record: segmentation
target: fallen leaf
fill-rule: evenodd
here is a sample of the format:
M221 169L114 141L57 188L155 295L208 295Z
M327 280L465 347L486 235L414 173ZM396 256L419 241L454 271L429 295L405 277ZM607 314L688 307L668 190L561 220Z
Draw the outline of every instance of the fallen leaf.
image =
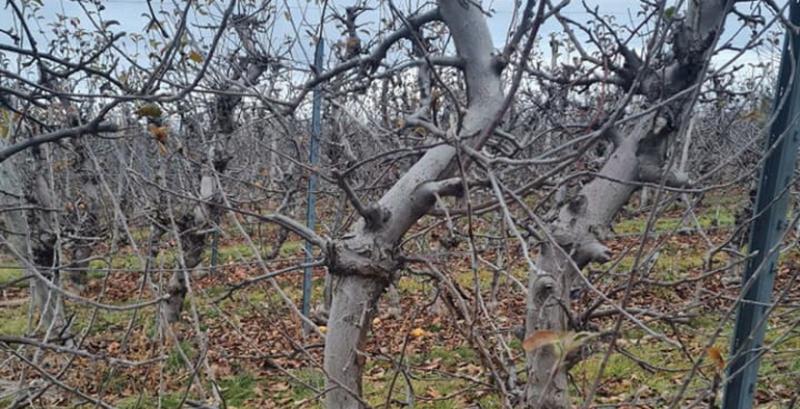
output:
M725 362L720 350L718 347L713 346L708 348L706 352L711 360L715 365L718 371L722 371L725 366Z
M561 333L556 331L548 330L539 330L532 334L523 341L523 349L529 352L545 346L557 343L561 337Z
M280 382L272 384L268 388L269 390L273 392L280 392L285 391L290 389L290 387L288 383L284 382Z
M424 336L425 335L425 331L421 328L418 327L409 332L410 336L411 336L415 338L420 338Z

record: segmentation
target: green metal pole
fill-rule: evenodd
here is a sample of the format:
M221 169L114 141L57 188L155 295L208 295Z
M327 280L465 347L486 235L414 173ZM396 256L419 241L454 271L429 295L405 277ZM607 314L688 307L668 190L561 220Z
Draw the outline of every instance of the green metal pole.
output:
M312 168L316 166L319 160L319 140L321 133L321 110L322 98L320 86L316 85L313 90L312 109L312 118L310 144L309 151L309 161ZM309 176L308 182L307 205L307 227L314 230L316 222L316 203L317 175L312 172ZM302 312L307 318L310 312L312 281L312 267L305 267L303 280ZM318 73L321 72L322 66L324 44L321 35L316 45L314 65ZM313 246L310 242L306 242L306 263L313 261Z
M729 381L726 385L722 409L752 409L756 389L760 353L766 326L766 315L772 295L778 252L773 251L780 242L787 228L786 214L789 203L789 186L793 177L800 138L800 128L797 121L800 110L800 35L787 28L773 108L774 119L770 127L766 145L767 155L761 172L749 244L749 252L755 255L748 261L743 276L743 292L738 307L734 334L732 339L730 364L728 370ZM791 23L796 26L800 25L800 5L797 0L791 0L789 6Z

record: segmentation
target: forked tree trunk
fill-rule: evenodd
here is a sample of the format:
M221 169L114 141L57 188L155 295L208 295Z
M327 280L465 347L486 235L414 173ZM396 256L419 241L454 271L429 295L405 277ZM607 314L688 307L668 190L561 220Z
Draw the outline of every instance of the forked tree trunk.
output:
M219 222L219 211L203 203L198 203L190 213L184 215L181 219L176 221L183 259L183 265L172 273L167 289L169 297L165 304L164 311L168 322L174 322L179 321L185 297L188 291L186 276L191 276L198 265L202 262L202 258L212 226ZM213 175L205 170L200 183L200 200L207 201L213 199L215 182Z
M39 329L46 331L56 330L63 332L64 316L64 309L63 300L58 291L51 289L51 285L60 286L60 272L57 267L61 264L56 249L57 242L55 229L58 228L52 213L46 210L33 209L27 212L27 227L29 232L30 254L30 261L44 279L36 277L32 280L31 287L33 308L39 312ZM32 205L45 209L56 208L51 187L46 178L47 172L44 165L46 161L42 151L34 150L33 168L27 178L29 180L27 196Z
M207 156L211 169L203 169L200 181L200 201L191 207L191 211L183 215L180 220L176 220L179 230L179 234L184 264L172 274L167 289L169 297L165 304L165 314L168 322L179 321L184 300L188 290L186 280L200 263L211 232L219 223L221 216L221 209L205 203L220 198L215 173L224 174L231 157L227 151L228 140L236 129L234 117L235 109L242 100L242 96L221 94L215 98L213 123L216 134L212 138ZM243 80L247 85L254 84L266 69L265 65L258 63L250 63L244 72L234 77L233 80ZM246 45L250 45L249 38L246 38L245 27L237 25L236 28Z
M331 245L328 250L329 272L333 277L332 300L324 353L324 368L328 377L326 404L327 409L361 409L361 378L366 357L361 353L380 296L394 278L398 265L394 249L405 233L431 208L435 201L434 193L452 195L461 185L460 181L453 182L441 181L453 171L451 166L456 154L455 147L441 145L430 149L413 165L377 203L369 206L368 212L347 237ZM501 107L503 96L500 78L501 70L492 55L493 46L489 30L481 10L473 4L454 0L442 0L439 5L441 17L449 28L459 55L463 60L468 93L468 107L463 119L461 135L471 141L479 131L490 124Z
M550 227L551 240L542 246L539 262L540 272L531 274L526 315L526 331L529 336L536 330L569 330L565 310L570 307L570 291L580 270L593 261L607 261L610 256L609 250L601 244L606 230L620 209L628 202L638 182L663 183L669 186L682 187L689 182L685 174L665 168L667 150L689 115L691 101L688 95L671 102L637 120L630 132L612 131L615 148L599 173L603 178L596 178L586 185L560 209L557 219ZM681 57L651 77L645 75L637 90L644 94L650 103L657 103L669 98L695 84L700 79L732 2L728 0L700 0L690 2L685 22L675 23L673 35L680 40L673 43L673 54ZM567 373L554 347L549 346L527 353L528 382L526 390L527 407L539 409L565 409L570 407L567 388ZM634 65L643 63L637 58L629 57Z
M36 324L37 329L44 331L52 329L62 331L64 311L62 299L57 291L52 291L44 280L55 285L59 285L59 271L54 268L58 265L55 248L56 244L52 216L46 209L54 209L50 188L45 178L44 161L39 151L28 153L34 157L26 162L26 155L18 155L0 164L0 204L15 210L1 212L6 230L1 233L6 241L21 258L20 265L31 265L25 271L33 277L30 281L31 307L39 315L39 320ZM4 146L4 140L0 137L0 149Z
M551 243L543 244L538 262L541 274L532 274L529 278L526 333L531 334L535 331L544 329L562 331L567 329L567 319L564 309L570 306L570 291L580 269L592 261L603 261L609 258L609 251L600 242L604 230L617 212L627 201L634 190L633 185L616 183L608 179L597 178L585 185L571 201L562 207L551 233L558 244ZM528 375L527 399L529 408L568 408L566 371L561 366L560 357L553 347L546 347L528 353ZM637 179L638 163L635 147L650 124L644 119L610 156L600 173L616 180L633 181Z

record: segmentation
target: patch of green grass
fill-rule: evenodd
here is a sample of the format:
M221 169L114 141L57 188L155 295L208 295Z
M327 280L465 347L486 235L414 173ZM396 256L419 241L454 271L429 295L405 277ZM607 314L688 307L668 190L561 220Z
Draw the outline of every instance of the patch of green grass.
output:
M425 372L417 372L411 380L411 386L416 397L414 407L424 409L461 409L475 403L473 399L479 401L483 408L498 408L503 407L496 396L490 394L476 399L476 395L470 391L475 386L464 379L446 377ZM380 407L385 403L392 380L395 374L390 363L370 360L365 366L363 382L363 398L374 407ZM431 359L441 359L440 363L442 367L451 369L468 362L477 362L475 352L466 345L450 349L443 347L434 347L430 352L422 354L412 354L407 357L409 363L413 366ZM280 383L287 383L291 386L285 391L271 391L271 396L275 401L296 402L314 398L317 392L286 377L275 377L266 382L274 386ZM295 369L291 375L318 390L324 390L325 378L320 370L311 368ZM406 399L407 387L406 381L402 375L397 378L392 391L392 398L402 401ZM314 408L322 408L322 401L308 401L303 407Z
M704 248L689 247L689 248L677 246L667 242L660 250L659 255L650 273L650 277L662 280L676 280L691 275L693 271L704 268L707 254ZM615 260L602 264L598 265L598 269L605 270L614 266L614 271L618 273L624 273L630 271L633 267L635 259L635 254L630 253L619 260ZM724 262L724 256L721 252L714 258L717 263ZM640 260L639 268L643 268L646 261ZM667 291L664 293L671 293L671 291ZM654 292L659 289L653 289Z
M239 407L247 400L255 397L255 392L254 390L255 382L254 378L247 374L241 374L234 377L220 380L219 384L222 390L222 395L228 406L232 406Z
M117 402L116 405L119 409L142 409L153 403L153 397L149 396L132 396L130 397L124 398Z
M599 269L604 270L609 269L613 264L615 272L624 272L629 271L633 266L636 257L632 255L628 255L619 260L613 260L609 262L599 265Z
M705 196L703 203L710 207L717 206L722 207L727 209L739 207L748 200L746 195L730 194L726 192L721 194L710 194Z
M457 281L462 287L469 288L473 288L475 284L475 275L477 274L479 285L482 291L486 290L490 290L494 272L487 270L479 269L477 273L469 269L465 269L455 277Z
M417 398L414 407L426 409L457 409L468 407L463 395L456 396L451 399L443 400L426 400L420 398L432 392L439 398L447 396L470 386L462 380L454 378L445 378L438 376L430 377L423 375L411 379L411 385ZM391 381L395 374L385 363L368 363L365 372L368 374L379 365L383 371L379 376L366 375L364 386L364 399L376 407L382 406L385 402L391 385ZM405 400L408 387L403 377L399 375L392 390L392 399ZM410 361L418 361L420 357L409 356Z
M178 266L178 257L177 250L165 250L160 253L156 259L155 264L157 266ZM138 260L137 258L136 263L138 267Z
M159 407L158 402L158 397L150 394L146 394L141 396L133 396L125 398L116 403L116 407L123 409L146 409ZM161 408L166 409L174 409L178 408L183 396L183 392L172 392L161 396Z
M701 314L691 318L690 325L693 328L715 328L719 323L720 317L710 314Z
M88 267L87 272L87 276L91 279L100 279L104 277L109 267L105 260L91 260Z
M103 378L103 388L109 396L118 396L124 393L133 381L129 376L118 372L105 372Z
M295 254L302 249L303 245L303 241L287 241L281 246L279 252L282 257L287 257Z
M417 294L424 293L428 286L420 280L412 276L404 275L397 281L396 286L399 292L404 295L413 294Z
M636 389L633 385L637 387L646 386L655 391L671 391L673 387L671 373L663 372L650 373L643 370L640 366L630 359L622 355L614 353L610 356L603 373L603 378L604 383L614 382L607 393L614 394L624 394ZM596 354L581 362L572 369L571 374L577 380L579 385L592 382L598 373L605 354ZM630 349L633 354L644 361L657 365L670 366L669 361L670 357L674 358L673 362L685 362L678 355L660 352L655 348L642 348L634 347ZM576 391L571 391L572 396L579 396Z
M19 336L24 335L27 329L28 321L28 308L27 304L15 307L0 308L0 334L12 335Z
M795 312L791 318L787 317L783 317L770 325L765 335L764 343L771 351L762 358L761 369L761 373L765 376L773 378L775 382L785 383L789 385L796 379L796 374L800 369L800 360L792 358L796 357L796 352L800 347L800 329L796 328L787 333L788 328L780 325L780 322L793 321L797 318Z
M319 277L312 280L312 294L311 296L312 300L320 300L324 298L325 284L325 277Z
M93 333L101 333L111 331L124 331L133 315L133 311L114 311L99 309L92 327ZM83 308L74 308L76 326L82 327L90 324L94 311ZM149 311L143 310L138 313L138 322L152 320L153 313Z
M308 385L319 390L323 390L325 386L325 376L319 369L311 368L304 368L293 371L293 375L305 384L293 383L291 390L292 394L292 398L296 401L310 398L316 395L316 391L304 385Z
M254 304L258 305L261 303L266 301L271 298L269 294L264 289L256 287L247 292L246 295L249 301Z
M618 378L630 375L638 371L635 363L629 359L619 354L613 354L610 358L604 370L604 378ZM603 357L602 354L597 354L579 364L579 371L587 373L590 377L596 375L600 368L600 365Z
M654 276L664 280L674 280L685 276L693 270L699 269L703 267L705 263L705 252L694 248L684 249L674 249L667 246L661 251L653 269Z
M707 212L699 216L698 219L703 228L709 228L714 226L719 227L731 227L735 225L735 216L734 212L726 208L717 208L718 212L714 211Z
M115 311L100 309L96 310L97 315L93 323L91 321L92 317L96 313L93 310L82 308L71 308L73 302L67 301L67 306L69 310L75 314L74 318L76 327L83 328L92 323L92 333L102 333L119 334L113 331L124 331L133 315L133 311ZM146 320L152 320L153 315L151 311L141 310L138 314L138 322L146 322Z
M218 261L221 265L229 262L238 262L242 260L252 259L254 254L252 248L246 243L240 243L242 244L237 244L222 246L218 249ZM210 249L207 249L204 253L203 259L207 261L210 260L211 254Z
M104 277L109 268L114 269L136 270L142 268L139 257L135 254L122 254L118 253L111 258L111 266L109 266L107 260L99 259L90 260L87 273L91 279L92 278L98 279Z
M243 311L246 307L235 301L230 298L227 298L218 303L219 310L226 312L235 311Z
M255 258L254 250L248 243L240 243L222 246L218 250L218 259L220 264L231 262L238 262L244 260L251 260ZM302 249L303 241L290 241L286 240L279 251L280 257L286 257L295 255ZM211 251L209 249L204 252L204 260L209 261L211 256ZM262 250L263 254L271 252L269 246L266 250Z
M491 394L481 397L478 401L481 408L490 409L498 409L502 407L502 403L500 399L495 395Z
M434 346L431 349L428 356L432 359L441 359L442 364L448 367L450 367L465 363L474 362L477 360L477 354L473 349L467 346L449 347Z
M423 395L430 390L435 391L438 397L445 397L453 394L467 387L466 383L457 379L442 378L438 377L434 378L428 378L422 377L411 382L414 391L419 395ZM430 409L459 409L467 407L467 403L464 399L464 395L462 394L449 399L428 401L418 400L416 407ZM397 397L402 397L401 389L395 391Z
M778 264L786 263L791 260L796 260L800 259L800 248L794 246L786 251L779 252Z
M178 348L188 357L190 361L194 359L197 353L193 346L189 342L185 341L180 341L179 345L174 349L170 353L167 358L166 363L166 369L173 371L178 371L185 367L185 363Z
M8 284L25 276L24 270L18 267L11 267L16 264L15 262L2 260L0 263L4 264L4 266L0 267L0 285ZM20 288L28 286L28 280L20 280L14 284L14 287L18 287Z
M734 210L726 207L718 206L705 209L702 213L697 216L699 223L705 230L714 227L732 227L735 223L735 215ZM647 225L648 215L642 215L638 217L622 220L613 226L613 230L619 234L640 234L644 232ZM692 228L696 227L690 216L686 217L682 224L681 218L662 217L655 221L654 231L657 233L664 233L673 231L681 227L681 225Z
M130 318L131 313L127 312L117 312L113 311L99 310L97 319L95 323L94 329L99 332L109 330L123 330L127 324L127 322ZM87 316L87 324L90 316ZM87 313L91 313L88 310Z
M616 224L613 228L614 231L619 234L640 234L644 232L646 228L648 218L646 216L623 220ZM656 221L654 231L658 233L665 232L673 230L680 225L680 220L673 218L661 218Z
M224 286L213 286L206 289L204 291L205 298L214 299L215 299L228 291L228 287L223 285Z
M140 227L136 228L132 228L130 231L133 238L137 243L142 243L149 239L151 233L150 228L146 227Z

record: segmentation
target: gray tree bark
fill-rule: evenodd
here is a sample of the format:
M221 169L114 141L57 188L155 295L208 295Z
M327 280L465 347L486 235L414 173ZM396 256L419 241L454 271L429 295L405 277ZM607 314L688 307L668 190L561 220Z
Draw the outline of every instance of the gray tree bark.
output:
M87 163L87 147L84 142L78 140L73 143L77 157L71 166L75 174L73 178L76 187L69 183L65 188L73 202L68 215L63 218L67 230L76 236L68 241L70 260L66 273L66 278L74 284L82 288L88 282L88 270L95 242L93 238L103 235L104 222L101 218L103 205L102 200L102 191L95 176Z
M451 173L456 150L453 146L441 145L430 149L410 168L378 202L369 207L369 215L354 226L350 234L332 244L328 250L329 271L332 276L332 300L324 353L324 368L326 372L329 391L326 397L326 407L330 409L350 409L361 408L361 381L365 357L361 352L380 296L394 279L399 263L396 256L396 247L407 230L429 211L435 201L434 194L444 186L440 181ZM489 30L482 11L472 3L464 3L457 0L442 0L439 4L442 19L450 29L458 54L465 62L464 70L468 93L468 105L459 136L473 142L477 133L490 124L501 107L503 98L500 76L501 69L492 56L493 46Z
M603 262L610 258L610 252L602 243L607 229L620 209L628 202L638 182L660 183L663 179L668 186L684 186L689 183L686 175L666 168L667 150L689 115L687 108L691 106L690 92L657 110L638 119L628 132L617 130L612 132L615 148L599 172L601 176L588 183L559 210L558 217L549 228L553 240L543 244L538 262L541 271L530 274L526 318L526 332L528 336L539 330L568 331L566 309L570 308L570 291L581 269L593 261ZM690 0L685 22L673 22L673 59L663 69L644 74L636 91L644 95L653 104L666 100L685 90L700 80L732 2L728 0ZM526 389L527 408L563 409L570 407L567 388L567 373L554 347L544 347L527 354L528 383ZM640 61L632 61L635 65L642 66Z
M209 237L220 221L221 213L219 209L204 202L215 201L219 196L215 173L224 173L231 156L227 151L227 141L236 129L236 123L233 116L237 106L242 100L242 96L232 95L218 95L215 99L213 124L215 131L207 155L208 168L201 171L199 199L203 201L192 206L190 211L182 215L176 222L179 231L180 243L184 258L184 265L173 273L167 287L169 297L165 304L164 312L168 322L175 322L179 320L187 290L186 276L192 273L200 263ZM259 63L252 63L244 70L242 78L246 84L254 84L266 69L266 65ZM245 45L249 43L241 29L240 34ZM234 81L241 79L237 76Z
M54 207L49 184L45 178L46 173L45 159L41 157L40 147L33 151L18 155L0 164L0 204L10 209L1 213L4 225L2 233L4 240L21 259L20 265L29 266L25 271L34 278L30 279L31 306L39 315L38 329L48 330L62 326L64 313L63 301L58 293L50 289L42 280L47 280L57 284L59 280L59 272L56 268L59 263L56 253L56 234L51 212L47 210ZM0 150L11 139L0 138Z

